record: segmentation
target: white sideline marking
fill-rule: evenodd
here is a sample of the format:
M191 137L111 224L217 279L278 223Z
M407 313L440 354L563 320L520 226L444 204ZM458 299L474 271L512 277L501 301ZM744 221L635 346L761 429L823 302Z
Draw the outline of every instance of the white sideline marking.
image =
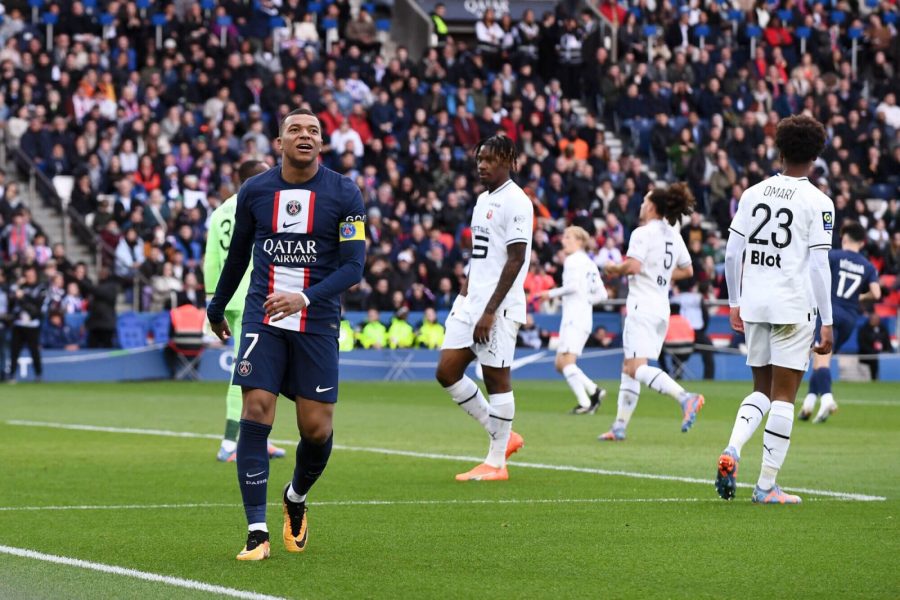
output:
M118 575L171 586L206 592L223 596L253 600L284 600L283 598L209 584L193 580L163 575L78 559L48 554L22 548L0 545L0 553L47 562Z
M499 504L503 505L514 504L599 504L662 503L687 503L722 502L714 498L672 498L588 498L582 499L560 498L532 499L481 499L405 500L364 500L318 501L310 503L315 507L422 505L488 505ZM168 503L162 504L83 505L35 506L0 506L0 512L28 511L115 510L190 509L197 508L229 508L240 509L242 505L231 503ZM268 506L281 506L281 502L269 502Z
M574 466L512 461L508 464L515 467L610 476L617 476L644 479L708 485L712 485L712 480L699 478ZM209 439L220 439L221 435L149 429L127 428L19 420L6 420L7 425L55 428L62 429L175 437ZM445 460L461 462L480 462L483 458L470 456L429 453L384 448L348 446L335 444L333 448L341 450L439 460ZM856 501L886 501L887 497L881 496L810 488L786 487L782 489L796 492ZM272 443L296 444L296 440L287 440L271 439ZM737 483L738 487L753 488L753 484Z

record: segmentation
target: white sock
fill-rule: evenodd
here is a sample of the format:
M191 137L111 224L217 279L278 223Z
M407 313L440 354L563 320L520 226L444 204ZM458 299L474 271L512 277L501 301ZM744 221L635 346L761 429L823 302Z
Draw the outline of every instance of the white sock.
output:
M489 407L482 392L475 382L467 376L463 376L463 378L454 384L445 388L455 402L464 410L484 427L489 432Z
M816 394L808 393L805 398L801 410L810 413L815 409L816 402L818 398Z
M580 368L573 364L569 364L563 368L562 372L569 386L575 395L579 405L584 408L590 407L590 400L584 385L582 378L586 378Z
M491 437L489 451L485 463L493 467L498 468L505 466L506 460L505 456L511 430L512 423L515 413L515 405L513 391L505 393L490 395L490 415L488 431Z
M769 398L761 392L754 392L745 398L739 408L728 446L733 447L740 456L743 445L750 439L769 410L771 405Z
M287 491L287 497L289 501L296 503L301 503L305 502L307 495L305 494L301 495L296 493L293 488L291 483Z
M830 393L826 393L821 396L821 406L828 406L835 403L833 396L834 395Z
M593 394L597 391L598 387L596 383L581 370L580 368L573 364L572 366L577 369L577 373L581 381L582 385L589 395Z
M623 429L627 426L639 400L640 390L640 382L626 374L622 372L618 397L618 408L616 420L613 427L619 427Z
M774 485L777 474L783 464L789 447L794 415L794 408L791 403L776 400L771 403L771 410L764 430L763 443L763 456L761 473L757 485L761 490L770 490Z
M258 523L253 523L248 525L248 531L261 531L268 532L267 526L265 522Z
M236 451L237 442L231 440L223 439L221 443L221 448L226 452L231 453Z
M635 379L652 389L660 393L669 395L677 400L681 403L681 395L685 393L684 388L677 383L668 375L660 369L646 365L642 365L635 371Z

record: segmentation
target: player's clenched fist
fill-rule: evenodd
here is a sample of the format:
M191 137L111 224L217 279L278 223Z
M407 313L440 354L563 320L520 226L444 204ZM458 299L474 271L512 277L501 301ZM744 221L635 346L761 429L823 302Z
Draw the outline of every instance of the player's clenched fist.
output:
M487 344L490 340L490 335L495 319L495 315L492 313L485 312L476 324L473 334L473 342L481 344Z
M740 307L731 307L729 316L730 324L733 330L737 332L744 332L744 326L743 321L740 315Z
M272 322L276 322L301 311L306 307L306 302L302 294L283 293L273 293L268 295L263 307Z
M820 342L814 345L813 349L814 353L823 355L831 353L833 349L833 327L830 325L822 325L820 332Z

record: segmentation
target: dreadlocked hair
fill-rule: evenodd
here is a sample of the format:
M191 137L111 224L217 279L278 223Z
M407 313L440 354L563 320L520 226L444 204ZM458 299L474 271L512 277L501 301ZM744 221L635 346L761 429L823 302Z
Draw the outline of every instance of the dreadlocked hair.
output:
M672 225L675 225L681 216L692 214L695 200L687 184L681 183L674 183L664 189L656 188L650 195L650 199L656 207L658 213Z
M508 137L504 135L495 135L482 140L475 146L475 154L476 160L481 150L487 150L501 161L509 166L510 170L515 170L516 162L518 158L518 151L514 142Z
M804 115L794 115L782 119L777 126L775 136L775 144L783 156L786 162L797 165L813 162L821 153L825 146L827 135L823 125L814 118Z

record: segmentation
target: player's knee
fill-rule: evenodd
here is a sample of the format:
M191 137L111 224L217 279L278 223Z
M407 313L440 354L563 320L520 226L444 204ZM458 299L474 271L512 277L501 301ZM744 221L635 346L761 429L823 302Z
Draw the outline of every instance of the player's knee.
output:
M241 417L242 419L261 423L267 423L268 415L265 407L260 404L245 402L242 410Z
M435 372L435 377L442 387L449 387L458 381L462 377L457 374L452 372L452 369L447 368L446 364L440 362Z
M322 422L306 426L301 434L303 439L314 444L319 445L326 443L332 434L332 427L331 423L326 423Z

